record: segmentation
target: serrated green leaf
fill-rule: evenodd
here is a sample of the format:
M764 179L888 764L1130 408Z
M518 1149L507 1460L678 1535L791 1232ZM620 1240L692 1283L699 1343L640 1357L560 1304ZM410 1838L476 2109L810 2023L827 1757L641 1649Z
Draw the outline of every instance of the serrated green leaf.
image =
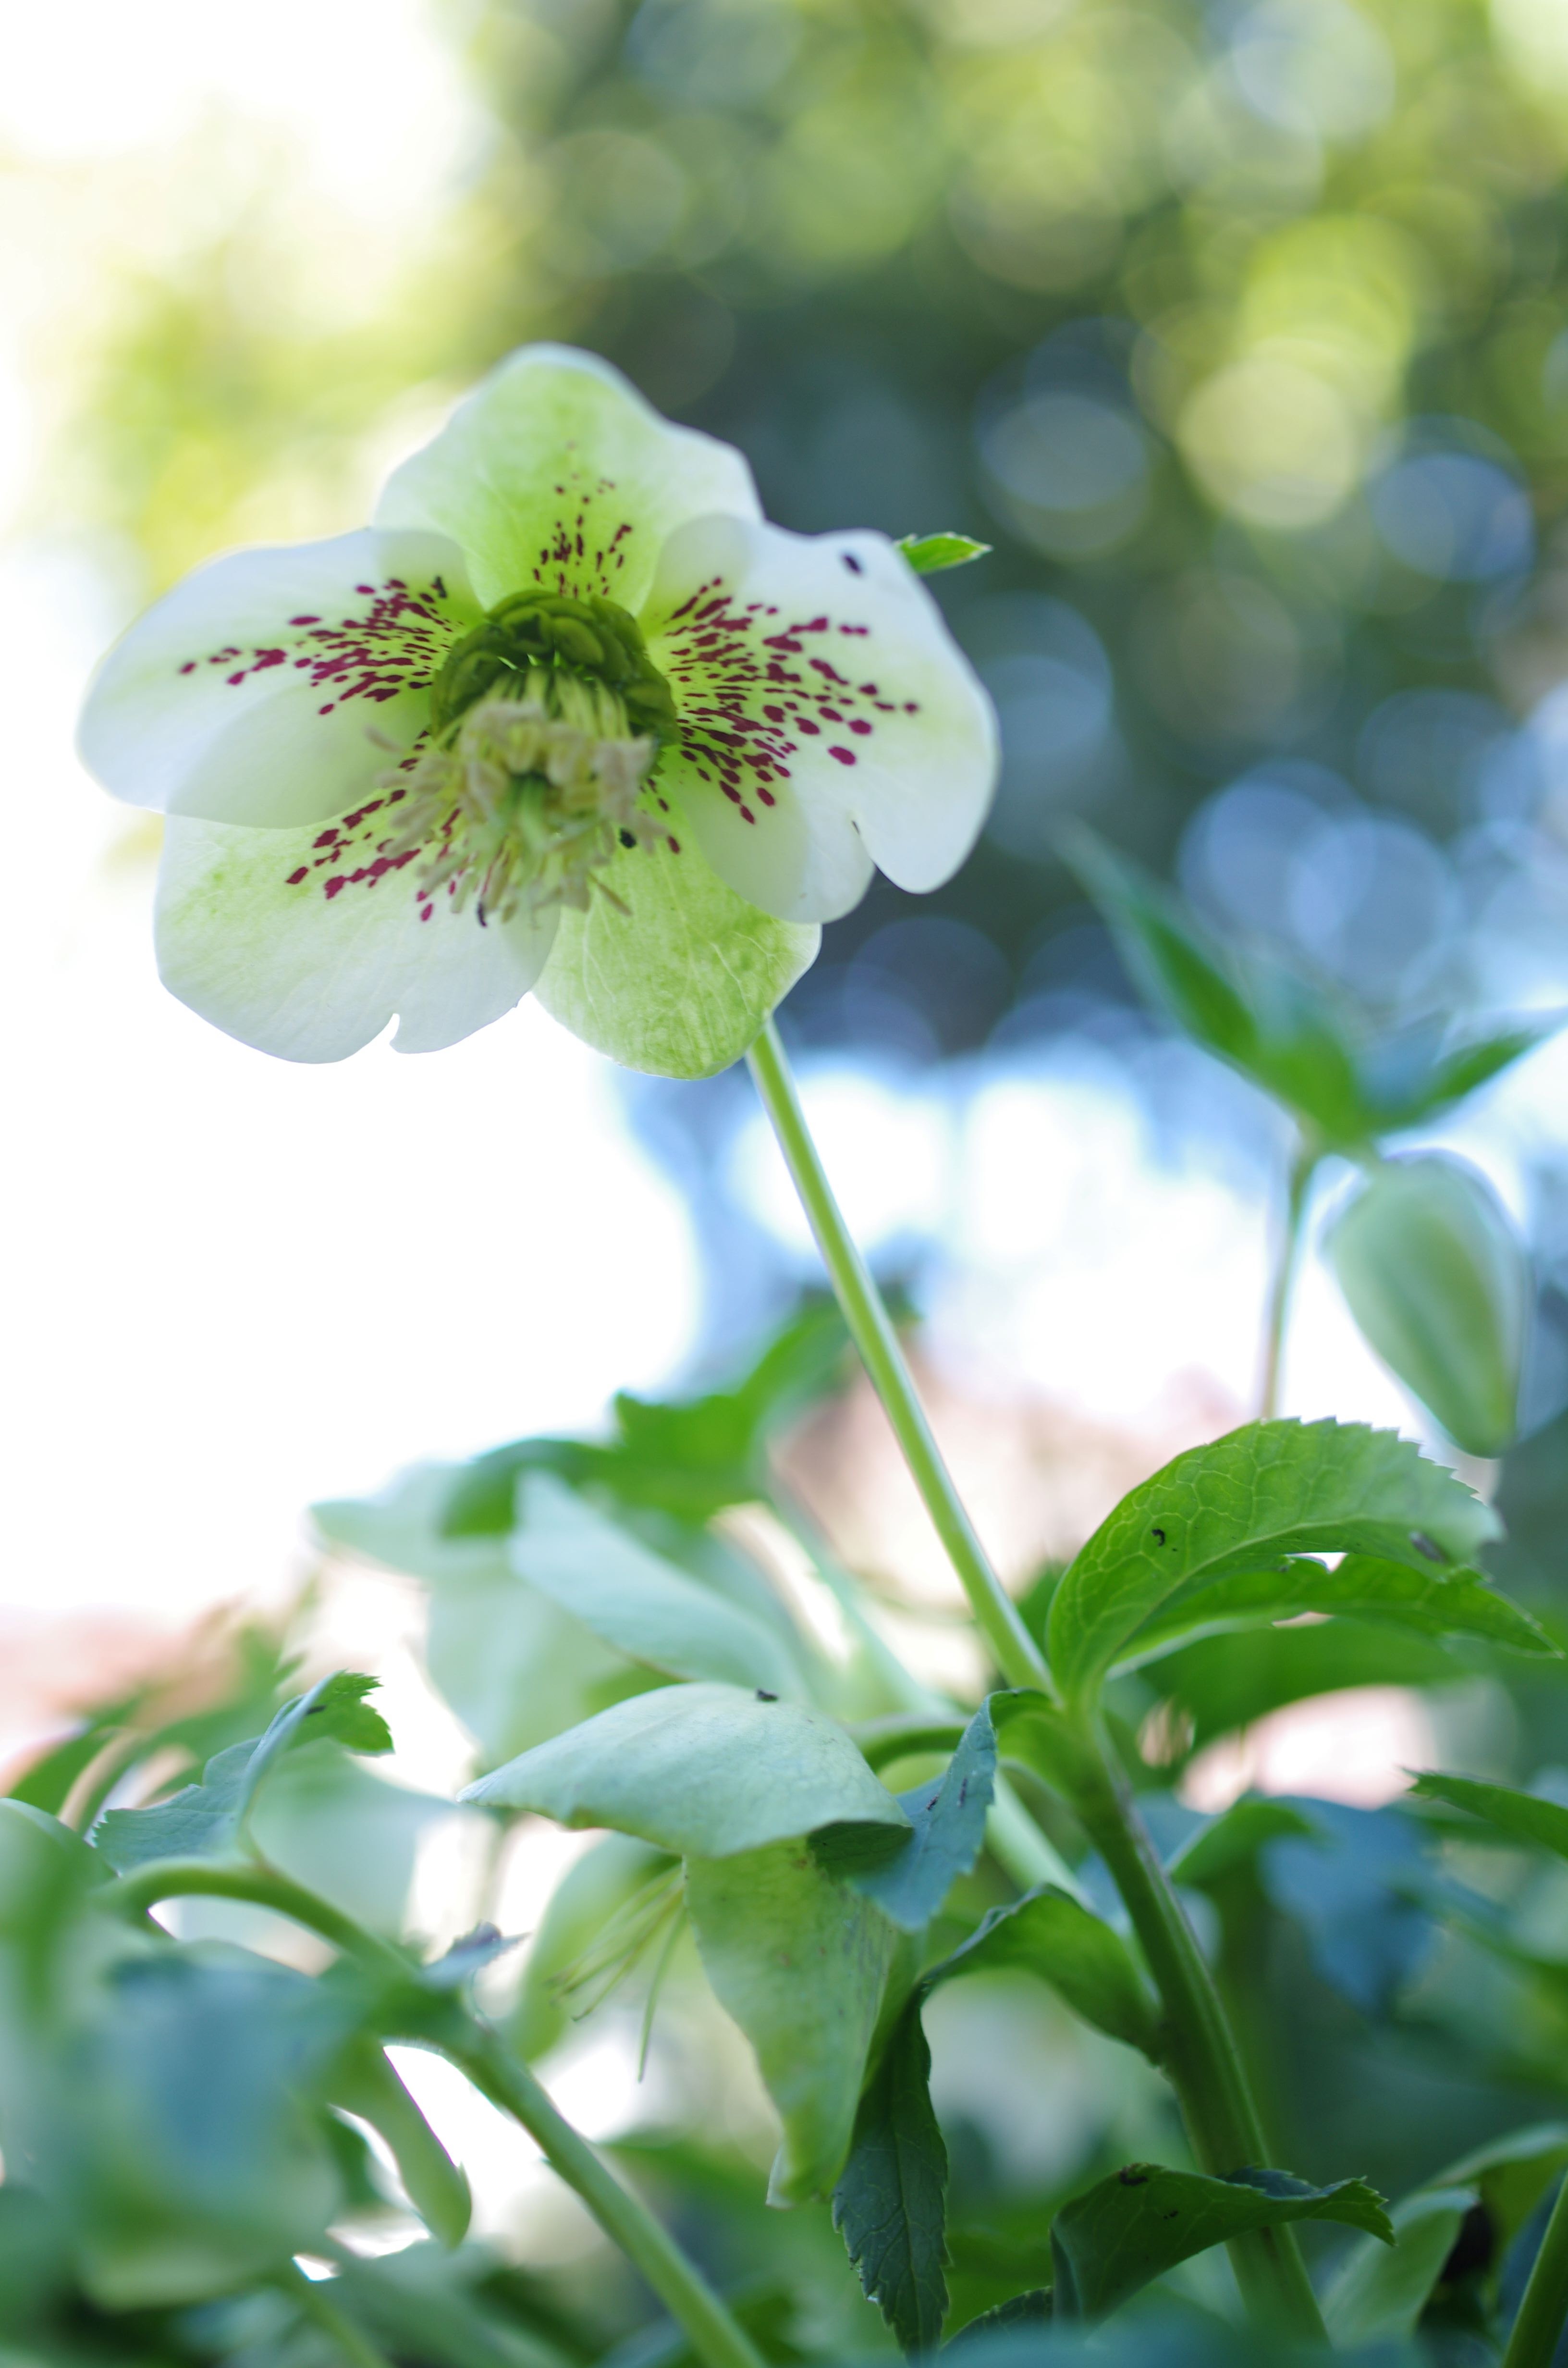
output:
M1312 1612L1358 1618L1409 1629L1432 1637L1474 1637L1529 1657L1562 1658L1559 1649L1530 1615L1492 1588L1481 1572L1459 1567L1440 1574L1361 1554L1348 1554L1332 1570L1310 1556L1289 1556L1276 1569L1241 1574L1204 1586L1137 1632L1114 1664L1118 1670L1130 1670L1171 1650L1178 1643Z
M949 531L921 536L908 535L899 539L895 545L916 573L924 575L968 564L990 553L993 547L960 533Z
M551 1474L536 1474L519 1483L517 1527L508 1544L513 1569L530 1585L626 1656L676 1677L710 1679L792 1696L802 1691L800 1673L778 1638L747 1615L644 1546L623 1528L597 1511Z
M989 1914L968 1941L920 1976L888 2041L880 2066L860 2102L847 2166L835 2195L834 2214L869 2298L876 2300L907 2350L926 2351L936 2342L946 2305L945 2200L947 2156L928 2095L930 2058L920 2019L925 2001L937 1987L953 1978L987 1971L1023 1970L1047 1981L1085 2021L1156 2059L1159 2053L1157 2010L1125 1944L1109 1927L1065 1893L1047 1884ZM992 1698L1005 1711L1020 1698L1004 1695Z
M906 1932L919 1931L937 1913L955 1881L971 1871L980 1852L994 1783L997 1743L988 1705L983 1705L958 1740L947 1770L930 1782L896 1796L908 1816L911 1831L902 1838L861 1826L836 1832L831 1827L814 1837L812 1851L825 1870L877 1904L886 1917Z
M384 1722L364 1698L381 1684L376 1678L338 1671L282 1708L261 1738L230 1748L209 1761L199 1783L187 1786L165 1802L147 1808L108 1812L95 1829L91 1840L119 1873L161 1858L222 1855L243 1846L245 1828L264 1782L284 1756L301 1744L334 1739L357 1753L376 1755L392 1750L392 1738Z
M1467 1811L1519 1843L1543 1848L1560 1857L1568 1858L1568 1806L1514 1788L1432 1771L1424 1771L1416 1776L1412 1791L1417 1798L1440 1801Z
M1392 2242L1392 2232L1382 2201L1363 2180L1351 2178L1320 2189L1275 2169L1249 2169L1222 2179L1142 2163L1128 2165L1061 2209L1053 2224L1054 2306L1058 2319L1098 2320L1108 2315L1151 2281L1194 2255L1244 2234L1309 2219L1340 2222Z
M858 2109L848 2161L833 2196L833 2216L868 2298L876 2303L905 2351L917 2358L936 2349L947 2308L945 2216L949 2157L929 2098L930 2053L922 2027L917 1995L901 2016Z
M1053 1670L1072 1699L1089 1697L1137 1630L1175 1600L1221 1579L1273 1565L1297 1552L1358 1552L1427 1570L1437 1565L1467 1563L1500 1526L1488 1508L1446 1469L1423 1459L1415 1446L1393 1432L1327 1420L1306 1425L1288 1420L1249 1425L1179 1456L1127 1497L1075 1557L1052 1600L1048 1645Z
M783 2125L783 2140L770 2184L770 2201L791 2204L831 2191L848 2150L859 2089L897 1940L893 1929L873 1905L832 1879L801 1843L789 1842L716 1860L691 1857L687 1867L687 1898L701 1961L717 1998L748 2038Z
M1324 2316L1335 2347L1396 2338L1412 2332L1442 2272L1467 2214L1479 2199L1475 2187L1447 2187L1421 2192L1399 2202L1389 2214L1394 2234L1393 2248L1365 2236L1346 2257L1324 2299Z
M923 1995L940 1982L971 1973L1013 1969L1028 1972L1047 1982L1086 2023L1157 2061L1161 2054L1157 2006L1124 1941L1109 1925L1066 1893L1049 1884L989 1912L973 1935L923 1978Z
M838 1726L808 1708L715 1683L659 1689L619 1704L514 1760L466 1791L463 1800L547 1815L570 1827L608 1827L686 1857L724 1858L836 1824L863 1823L908 1829L908 1816Z

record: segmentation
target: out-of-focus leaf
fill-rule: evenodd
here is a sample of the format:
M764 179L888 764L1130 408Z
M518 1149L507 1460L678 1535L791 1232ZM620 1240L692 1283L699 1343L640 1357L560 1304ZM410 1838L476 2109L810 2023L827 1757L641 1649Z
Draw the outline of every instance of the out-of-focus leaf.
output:
M814 1836L813 1852L824 1868L875 1902L893 1923L910 1933L920 1930L940 1908L954 1882L972 1869L983 1841L985 1820L993 1795L996 1760L996 1738L988 1705L983 1705L961 1735L943 1775L897 1796L913 1829L902 1838L859 1825L836 1833L832 1827Z
M923 536L908 535L899 539L895 546L916 573L925 575L965 564L990 553L992 546L958 532L941 532Z
M1392 2231L1382 2201L1364 2181L1353 2178L1318 2188L1275 2169L1247 2169L1223 2180L1137 2162L1127 2166L1061 2209L1051 2227L1055 2262L1054 2309L1058 2318L1094 2320L1108 2316L1150 2281L1197 2253L1246 2233L1310 2219L1335 2221L1392 2242Z
M1296 1701L1365 1686L1455 1684L1470 1674L1446 1645L1410 1631L1339 1618L1305 1626L1234 1632L1179 1647L1142 1671L1190 1724L1193 1750Z
M464 1800L544 1814L569 1827L609 1827L687 1858L724 1858L845 1822L909 1828L906 1814L837 1725L802 1706L712 1683L667 1687L628 1701L507 1764L466 1791Z
M648 1549L550 1474L534 1474L518 1485L517 1523L508 1545L513 1567L521 1577L622 1654L678 1678L704 1679L796 1696L801 1690L800 1675L774 1634Z
M875 1907L826 1874L803 1845L788 1842L717 1860L692 1857L687 1867L687 1898L704 1969L720 2002L748 2038L783 2125L783 2141L769 2186L773 2200L793 2203L831 2191L848 2148L859 2088L896 1942L893 1929Z
M480 1744L485 1762L502 1760L580 1722L626 1692L652 1683L647 1674L519 1577L510 1565L505 1533L448 1538L438 1524L460 1466L421 1465L403 1473L380 1497L319 1504L312 1509L316 1525L330 1542L425 1582L431 1590L426 1658L436 1689ZM516 1469L507 1476L506 1533L512 1526Z
M1413 1790L1417 1798L1439 1801L1466 1811L1518 1842L1541 1848L1568 1859L1568 1809L1558 1802L1509 1787L1426 1770L1416 1777Z
M1383 2015L1431 1942L1434 1929L1430 1913L1416 1895L1424 1872L1422 1838L1416 1822L1394 1807L1366 1811L1334 1802L1312 1800L1296 1804L1314 1829L1309 1837L1286 1836L1267 1845L1259 1860L1266 1887L1276 1905L1300 1924L1319 1975L1369 2016Z
M343 2255L333 2287L333 2300L352 2323L395 2359L417 2360L420 2368L558 2368L576 2355L557 2347L489 2290L494 2277L494 2257L472 2245L454 2254L426 2243L376 2259Z
M321 2245L341 2199L336 2172L319 2123L326 2081L351 2026L352 2008L342 1992L259 1959L165 1949L115 1967L97 1987L95 2002L23 2100L11 2124L40 2186L68 2207L83 2283L100 2305L116 2309L153 2306L224 2292Z
M945 2211L949 2157L929 2098L930 2056L915 1997L901 2015L856 2114L850 2157L833 2197L833 2216L868 2298L876 2303L904 2351L918 2358L936 2349L947 2308Z
M301 1744L332 1739L358 1753L379 1754L392 1750L392 1737L380 1715L364 1700L381 1680L341 1671L327 1678L279 1711L264 1736L251 1743L235 1745L209 1761L199 1784L187 1786L165 1802L144 1809L108 1812L95 1830L93 1842L119 1873L163 1857L222 1855L239 1847L263 1783L287 1753Z
M392 1938L403 1931L416 1868L427 1837L442 1833L453 1837L472 1817L447 1799L403 1784L384 1782L362 1763L335 1751L303 1749L292 1753L268 1779L249 1822L249 1838L264 1858L307 1888L327 1896L358 1921Z
M1324 2318L1336 2346L1410 2334L1441 2275L1466 2216L1479 2200L1476 2188L1449 2186L1417 2192L1395 2204L1389 2214L1395 2236L1392 2249L1372 2237L1363 2237L1346 2257L1324 2299Z
M1179 900L1137 866L1081 828L1064 849L1109 925L1129 970L1146 997L1187 1034L1291 1109L1330 1144L1351 1144L1365 1139L1371 1121L1359 1088L1350 1035L1338 1012L1298 978L1253 962L1244 962L1217 944Z
M1352 1315L1371 1348L1466 1452L1485 1457L1502 1453L1516 1435L1524 1356L1533 1293L1530 1266L1523 1243L1492 1186L1474 1167L1444 1154L1428 1153L1383 1162L1344 1208L1326 1235L1327 1255Z
M369 2123L390 2148L409 2201L441 2244L454 2248L467 2233L472 2203L467 2178L447 2152L381 2047L368 2038L356 2041L341 2055L328 2084L331 2101Z
M966 1974L1006 1969L1024 1970L1047 1982L1085 2022L1156 2060L1160 2054L1157 2008L1125 1941L1108 1924L1062 1890L1047 1884L989 1912L974 1934L925 1977L925 1987Z
M440 1520L442 1533L452 1540L502 1534L511 1530L517 1481L524 1472L550 1472L574 1487L601 1486L627 1504L661 1508L699 1523L729 1505L748 1501L767 1491L762 1461L768 1435L827 1388L843 1355L846 1335L835 1306L821 1304L809 1306L778 1330L732 1388L680 1402L645 1400L622 1393L614 1402L619 1440L605 1446L562 1439L527 1440L492 1452L450 1476Z
M1472 1492L1394 1432L1328 1420L1309 1424L1283 1421L1251 1424L1178 1457L1125 1498L1075 1557L1053 1599L1049 1627L1050 1656L1059 1680L1074 1697L1087 1697L1144 1622L1210 1585L1302 1553L1359 1553L1422 1569L1467 1562L1499 1529L1495 1518Z
M1310 1837L1318 1831L1310 1817L1286 1801L1276 1798L1244 1798L1201 1826L1171 1857L1166 1870L1175 1883L1199 1890L1229 1874L1234 1868L1254 1860L1266 1844L1287 1836Z
M1562 1658L1559 1649L1533 1618L1471 1569L1420 1570L1367 1554L1349 1554L1332 1570L1310 1555L1288 1555L1276 1568L1240 1574L1200 1588L1138 1631L1115 1666L1126 1670L1159 1656L1179 1643L1312 1612L1354 1617L1415 1631L1436 1638L1471 1637L1530 1657Z
M494 1925L483 1922L453 1942L441 1955L420 1967L418 1978L422 1987L437 1992L454 1992L464 1989L480 1972L518 1945L520 1936L506 1937Z
M1457 1040L1446 1030L1422 1025L1373 1045L1362 1058L1363 1090L1381 1133L1400 1133L1439 1115L1555 1034L1563 1023L1563 1014L1553 1013L1537 1021L1526 1021Z

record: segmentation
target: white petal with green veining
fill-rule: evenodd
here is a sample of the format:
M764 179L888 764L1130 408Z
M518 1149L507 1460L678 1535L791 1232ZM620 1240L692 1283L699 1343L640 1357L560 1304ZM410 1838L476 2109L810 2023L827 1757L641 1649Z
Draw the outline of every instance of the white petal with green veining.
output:
M442 433L393 473L377 507L377 525L426 528L454 538L467 553L476 588L487 608L511 593L539 585L567 593L601 592L635 613L642 603L665 538L685 520L716 510L755 519L762 515L748 466L738 451L709 437L665 422L617 370L593 354L540 344L524 348L502 363L458 408Z
M820 930L779 921L735 894L713 872L672 801L669 814L680 849L624 850L605 876L628 913L597 896L586 914L564 911L553 950L537 988L538 998L561 1024L621 1064L653 1074L689 1078L714 1075L742 1055L778 1002L815 959Z
M127 802L213 821L286 828L331 818L368 794L390 760L370 733L408 747L427 723L426 684L454 639L479 616L458 548L443 537L369 529L315 543L233 552L192 574L135 622L103 661L89 692L79 732L84 759L107 788Z
M719 517L691 522L671 538L641 620L654 661L670 678L682 724L680 748L665 753L660 778L675 789L712 865L742 894L784 918L823 921L849 909L863 893L873 862L902 888L925 893L952 875L974 845L994 792L999 747L994 709L926 590L886 537L868 532L803 537L758 522Z
M395 1013L401 1020L393 1045L402 1052L433 1051L455 1042L512 1008L534 983L550 951L554 916L481 927L473 905L456 915L444 896L421 901L407 869L381 869L375 830L385 815L371 814L322 851L320 832L260 830L175 818L168 823L155 911L160 974L172 992L213 1024L260 1050L301 1062L344 1058L378 1035Z

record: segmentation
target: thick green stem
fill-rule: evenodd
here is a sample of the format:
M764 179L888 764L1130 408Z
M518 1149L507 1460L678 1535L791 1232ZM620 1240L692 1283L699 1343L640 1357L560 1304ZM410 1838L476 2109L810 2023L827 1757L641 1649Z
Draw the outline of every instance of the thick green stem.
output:
M535 2137L552 2170L578 2194L598 2224L637 2268L686 2334L702 2368L763 2368L760 2355L721 2300L640 2200L619 2181L555 2107L541 2086L485 2026L458 2009L435 2044L464 2071L478 2089ZM401 1953L312 1893L265 1865L247 1866L191 1860L150 1866L123 1878L104 1894L105 1904L127 1914L142 1915L162 1900L179 1896L206 1896L242 1900L271 1909L315 1931L340 1951L405 1987L413 1970ZM358 2357L356 2368L385 2368L374 2352Z
M530 2132L556 2172L576 2192L600 2225L636 2267L686 2333L697 2356L710 2368L761 2368L760 2356L717 2296L644 2205L613 2177L585 2140L565 2122L534 2076L492 2032L475 2030L472 2044L447 2050L482 2092Z
M1206 1961L1108 1748L1101 1747L1097 1776L1074 1804L1115 1881L1138 1936L1165 2009L1164 2065L1179 2099L1195 2154L1203 2170L1220 2177L1267 2161L1265 2139L1240 2055ZM1283 2332L1326 2341L1326 2331L1293 2231L1289 2226L1236 2239L1228 2249L1248 2309Z
M880 1293L843 1219L807 1125L780 1040L770 1020L747 1054L751 1072L829 1273L851 1336L889 1418L903 1453L995 1659L1012 1685L1047 1687L1046 1663L983 1549L940 1453Z
M277 2275L275 2283L287 2294L297 2308L333 2341L351 2368L392 2368L387 2355L367 2337L340 2311L322 2283L312 2280L291 2265Z
M1518 2308L1501 2368L1551 2368L1568 2314L1568 2182L1566 2179L1559 2192Z
M1302 1143L1291 1160L1286 1204L1277 1247L1266 1323L1262 1375L1259 1392L1258 1419L1270 1420L1277 1417L1282 1373L1284 1345L1310 1189L1321 1156L1313 1146Z

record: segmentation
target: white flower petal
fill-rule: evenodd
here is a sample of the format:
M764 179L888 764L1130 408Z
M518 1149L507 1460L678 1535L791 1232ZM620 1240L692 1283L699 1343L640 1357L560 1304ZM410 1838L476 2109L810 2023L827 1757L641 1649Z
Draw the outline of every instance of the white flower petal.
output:
M709 859L737 891L780 917L824 921L849 909L865 889L872 861L902 888L927 892L952 875L974 845L994 792L998 746L994 712L927 591L887 538L868 531L804 538L759 522L718 517L691 522L672 536L640 620L655 664L669 677L682 720L681 747L664 756L659 778L677 792Z
M188 576L135 623L104 659L89 692L79 734L84 759L107 788L127 802L204 819L283 828L325 820L369 794L390 759L369 733L409 747L427 723L426 684L452 641L479 618L459 549L442 537L364 530L317 543L244 551L221 559Z
M382 800L323 832L267 830L177 818L168 821L157 900L156 932L160 973L172 992L207 1019L248 1044L283 1058L313 1063L344 1058L378 1035L395 1012L401 1017L394 1049L425 1053L452 1044L510 1010L533 984L550 953L555 916L481 926L472 902L459 915L444 893L423 898L413 884L418 859L389 861Z
M539 586L567 594L601 593L635 613L653 580L662 544L681 522L714 511L758 519L761 513L749 469L739 452L711 438L665 422L617 370L595 355L552 345L524 347L500 365L457 410L441 434L392 474L377 507L378 525L430 529L457 540L467 555L475 586L486 608L513 592Z

